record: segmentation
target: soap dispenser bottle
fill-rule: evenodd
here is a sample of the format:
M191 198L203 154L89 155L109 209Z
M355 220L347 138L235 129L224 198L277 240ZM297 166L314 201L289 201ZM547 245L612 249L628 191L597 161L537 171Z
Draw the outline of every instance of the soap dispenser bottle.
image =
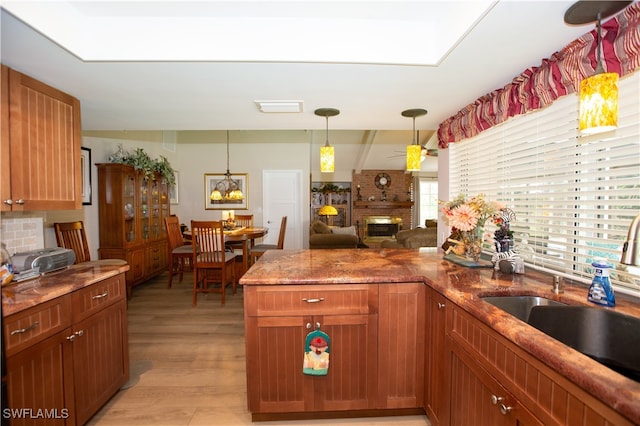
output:
M588 301L601 305L611 307L615 306L615 295L609 279L609 270L612 266L606 263L604 259L597 259L591 264L596 269L592 283L589 288L588 295Z

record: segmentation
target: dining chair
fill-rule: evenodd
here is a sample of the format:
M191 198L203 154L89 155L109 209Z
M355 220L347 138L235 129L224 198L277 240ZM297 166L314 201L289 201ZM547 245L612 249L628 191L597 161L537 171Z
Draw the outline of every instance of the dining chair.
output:
M271 250L276 249L282 250L284 245L285 234L287 221L287 216L283 216L281 222L278 240L277 244L258 244L251 248L251 255L254 262L258 260L267 250Z
M192 254L194 273L193 306L197 305L197 293L221 293L221 303L225 304L225 289L231 282L233 295L236 291L235 254L225 250L223 221L197 221L191 220L192 242ZM210 287L210 284L219 283L219 287Z
M74 264L91 261L90 253L83 221L73 221L75 222L53 223L57 242L57 246L73 250L76 258Z
M175 214L164 218L167 235L168 245L168 265L169 277L168 288L171 288L173 276L179 273L179 282L182 282L185 267L187 262L191 265L191 261L193 254L192 246L184 240L180 226L180 220Z
M248 228L253 228L253 214L235 214L235 218L236 226L240 226Z

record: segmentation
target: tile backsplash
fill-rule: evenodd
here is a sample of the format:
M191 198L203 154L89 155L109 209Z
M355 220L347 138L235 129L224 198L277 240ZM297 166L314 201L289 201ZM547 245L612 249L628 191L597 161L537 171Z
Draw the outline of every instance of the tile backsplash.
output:
M18 252L23 252L31 250L40 249L44 247L43 217L17 218L7 218L3 217L0 223L0 241L5 244L8 252L12 255Z

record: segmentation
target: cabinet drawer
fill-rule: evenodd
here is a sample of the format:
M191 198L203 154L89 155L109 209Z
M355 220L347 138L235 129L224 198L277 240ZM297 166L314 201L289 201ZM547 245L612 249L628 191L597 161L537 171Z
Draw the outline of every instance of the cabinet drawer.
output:
M72 294L72 299L74 311L74 320L78 321L98 311L104 307L112 303L125 297L125 283L124 274L120 274L115 276L91 285L77 291Z
M62 296L21 312L12 315L4 319L3 324L5 349L7 357L14 354L55 334L71 325L71 298L68 296Z
M248 316L273 316L319 314L323 315L338 314L362 314L377 313L378 286L369 284L353 284L351 285L305 285L261 286L245 286L245 292L252 293L250 297L245 296L246 303L245 307Z

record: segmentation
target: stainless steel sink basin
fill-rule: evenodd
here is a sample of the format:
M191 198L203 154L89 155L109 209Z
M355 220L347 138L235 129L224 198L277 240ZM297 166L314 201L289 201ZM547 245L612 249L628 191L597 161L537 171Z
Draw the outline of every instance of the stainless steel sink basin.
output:
M542 297L534 296L488 296L481 299L505 311L527 323L531 308L538 306L567 306L566 304Z
M640 319L601 308L586 306L538 306L532 308L529 316L528 323L539 330L608 367L636 381L640 381Z

